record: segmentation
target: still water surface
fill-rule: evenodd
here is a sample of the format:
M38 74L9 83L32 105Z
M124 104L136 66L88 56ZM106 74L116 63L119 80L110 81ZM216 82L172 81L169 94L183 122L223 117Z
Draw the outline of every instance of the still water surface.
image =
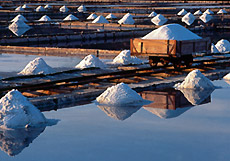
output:
M46 117L52 119L60 119L57 125L35 131L16 133L17 132L0 133L1 148L5 147L0 153L0 160L9 161L13 160L16 161L71 161L75 160L84 161L90 161L94 160L103 161L125 161L129 160L136 161L151 161L149 160L167 161L171 160L178 161L196 161L201 160L218 161L226 161L230 159L230 142L229 138L230 134L230 112L229 99L230 85L221 80L219 81L214 81L215 85L221 86L222 88L216 89L205 103L194 107L190 104L182 104L186 109L176 117L168 118L161 118L154 114L143 108L139 108L130 113L125 110L113 114L123 114L128 116L127 118L111 117L105 114L110 111L103 111L92 103L90 104L68 108L60 109L56 111L44 112ZM7 152L12 155L16 155L13 157L8 155Z

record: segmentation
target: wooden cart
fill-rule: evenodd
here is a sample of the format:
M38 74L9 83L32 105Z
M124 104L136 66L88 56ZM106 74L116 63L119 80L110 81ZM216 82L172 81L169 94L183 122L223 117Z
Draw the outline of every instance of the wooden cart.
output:
M192 64L193 60L193 54L196 53L204 53L209 54L211 51L211 42L210 38L206 38L193 40L185 40L181 41L173 40L156 40L135 38L130 40L130 45L131 55L136 56L148 56L149 58L149 64L152 66L156 66L160 62L164 65L168 65L169 61L173 64L175 68L180 68L182 64L183 65L189 66Z

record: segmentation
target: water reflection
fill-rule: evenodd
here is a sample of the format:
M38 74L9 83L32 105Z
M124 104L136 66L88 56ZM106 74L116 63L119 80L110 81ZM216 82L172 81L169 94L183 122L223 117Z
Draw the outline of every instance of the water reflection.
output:
M27 26L23 27L18 27L12 26L14 27L10 26L9 29L11 31L17 36L20 36L27 32L27 31L31 29L28 25L28 28Z

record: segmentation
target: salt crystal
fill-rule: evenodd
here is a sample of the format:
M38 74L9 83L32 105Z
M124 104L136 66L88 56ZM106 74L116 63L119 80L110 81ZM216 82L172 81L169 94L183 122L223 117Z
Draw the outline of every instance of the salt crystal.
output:
M134 20L132 15L129 13L125 14L118 22L120 24L128 24L133 25L135 22L135 20Z
M59 11L64 13L69 11L69 10L65 5L63 6L59 9Z
M182 16L186 15L187 13L188 12L184 9L183 9L177 13L177 15Z
M163 15L159 14L158 15L151 19L151 22L155 24L155 25L159 25L160 26L166 23L167 21L167 20Z
M206 13L203 13L200 17L201 20L205 23L209 22L212 18L212 16Z
M202 12L199 10L198 10L193 14L196 15L202 15Z
M93 19L92 23L109 23L108 20L107 20L101 15L99 16L94 20Z
M106 68L106 65L98 58L93 55L89 55L85 57L79 64L75 66L75 68L79 68L81 69L95 67L102 68Z
M230 42L228 40L222 39L218 41L215 46L220 53L225 53L230 52Z
M184 22L188 25L190 25L194 22L195 18L193 15L193 13L192 15L189 11L185 16L182 17L182 22Z

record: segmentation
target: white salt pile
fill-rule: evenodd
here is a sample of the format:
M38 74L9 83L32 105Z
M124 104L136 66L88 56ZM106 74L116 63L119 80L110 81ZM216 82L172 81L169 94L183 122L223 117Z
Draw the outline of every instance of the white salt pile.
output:
M118 22L120 24L128 24L133 25L135 22L135 20L134 20L132 15L129 13L125 14Z
M71 21L80 20L78 18L71 14L70 14L62 20L67 21Z
M10 25L9 26L8 28L17 36L21 36L22 35L31 28L29 27L31 26L29 26L24 22L22 20L18 20L14 22Z
M188 25L190 25L194 22L195 18L193 14L189 12L184 16L182 18L182 22L184 22Z
M79 64L75 66L75 68L79 68L81 69L95 67L102 68L106 68L106 65L98 58L93 55L89 55L85 57Z
M43 21L41 22L46 21L51 21L51 18L49 16L45 15L41 17L38 21Z
M8 92L5 96L0 99L0 117L1 115L0 126L2 128L12 129L19 128L23 128L28 126L32 126L32 127L36 126L40 126L46 124L47 121L43 114L32 104L27 100L27 98L22 95L19 91L15 90L10 90L12 91Z
M177 15L182 16L186 15L187 13L188 12L184 9L183 9L177 13Z
M23 15L19 14L15 17L15 18L11 20L11 22L20 21L27 22L27 20Z
M201 37L200 37L189 30L178 24L168 24L163 26L162 26L159 28L155 30L154 30L145 36L141 38L143 39L152 39L169 40L186 40L201 39Z
M196 89L200 90L207 89L214 89L215 87L211 81L207 78L197 69L192 71L186 76L186 77L182 83L179 83L174 86L175 88L180 89L186 88L189 89Z
M154 17L158 14L157 13L153 11L154 12L152 12L147 16L150 17Z
M213 43L211 45L211 53L220 53Z
M134 56L131 56L130 50L124 50L122 51L121 51L119 55L118 55L113 59L113 63L116 64L128 65L129 64L140 64L144 62L138 58Z
M77 12L86 12L87 9L86 8L84 5L80 5L82 6L79 6L77 10L79 11Z
M117 17L111 13L104 18L108 19L116 19Z
M92 23L109 23L108 20L107 20L101 15L99 16L94 20L93 19Z
M98 16L95 14L94 13L90 14L87 18L87 20L93 20L97 18Z
M205 23L209 22L212 18L213 17L209 14L205 13L203 13L199 18Z
M218 41L215 46L220 53L225 53L230 52L230 42L228 40L222 39Z
M28 63L24 69L19 73L17 74L28 75L43 74L48 74L53 73L56 71L48 65L46 63L42 58L38 57L39 58L36 58Z
M102 94L96 98L97 103L105 105L120 106L126 106L132 104L141 104L146 101L135 91L131 89L128 85L123 83L120 83L116 85L108 88Z
M49 4L47 4L47 6L46 4L44 8L47 9L52 9L53 7Z
M209 9L208 9L203 13L209 14L210 15L215 13L213 12Z
M230 73L229 73L223 77L223 79L228 80L230 80Z
M155 24L155 25L159 25L160 26L166 23L167 21L167 20L163 15L159 14L158 15L151 19L151 22Z
M196 15L202 15L202 12L199 10L198 10L193 14Z
M20 6L16 8L15 11L24 11L24 9Z
M64 13L69 11L69 10L65 5L63 6L59 9L59 11Z
M229 13L223 9L221 9L216 13L219 14L224 14Z
M38 6L35 10L37 12L42 12L46 11L42 6Z
M30 7L26 4L25 4L21 7L24 9L29 9Z

